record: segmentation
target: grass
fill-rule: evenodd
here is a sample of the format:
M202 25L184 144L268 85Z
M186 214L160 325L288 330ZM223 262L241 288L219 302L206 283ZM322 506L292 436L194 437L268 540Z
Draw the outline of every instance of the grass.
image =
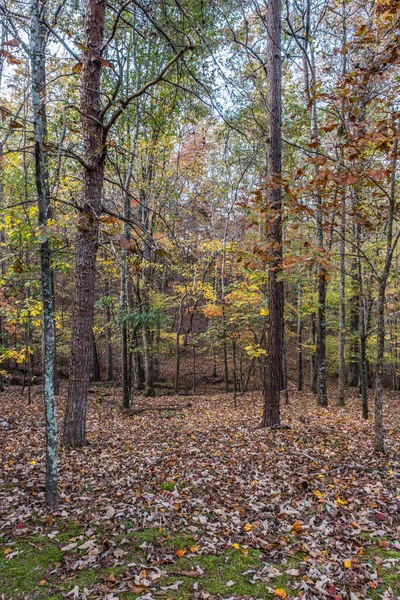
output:
M4 545L0 555L0 589L8 600L60 600L77 585L82 592L85 587L90 590L96 585L107 585L107 579L118 583L123 580L131 562L146 563L145 552L140 547L144 542L153 544L156 552L168 549L168 553L175 554L178 549L190 554L190 547L196 546L196 541L188 535L171 535L167 529L151 528L140 531L134 530L132 522L125 521L125 532L111 537L116 546L125 538L123 548L126 554L119 564L75 571L64 570L66 557L59 548L76 540L79 544L84 530L81 524L71 522L58 524L58 535L52 539L44 535L36 535ZM213 595L219 594L225 598L233 595L266 599L273 597L262 582L249 583L253 574L242 575L247 571L261 568L266 562L261 552L256 549L230 547L221 554L193 554L177 559L174 563L162 565L167 575L157 582L157 588L170 585L179 580L184 581L178 590L168 590L166 596L175 600L181 600L193 596L193 584L200 591L205 591ZM301 552L290 558L285 565L272 565L282 573L269 582L268 586L273 589L283 588L288 594L297 595L292 586L296 578L288 575L285 571L299 567L305 556ZM391 587L395 596L400 594L400 577L396 569L378 565L378 573L382 581L377 590L370 589L369 597L375 599L381 598L384 591ZM400 559L400 553L383 545L381 540L371 538L365 557L374 566L376 556L384 561L391 558ZM114 591L123 600L136 600L142 592ZM95 531L99 545L108 534L98 526ZM193 572L199 567L205 574L191 577L179 572ZM10 550L18 550L19 554L7 560ZM85 550L75 550L77 557L85 555Z
M382 593L390 587L392 589L394 597L400 596L400 573L395 571L400 570L400 552L388 548L384 545L380 545L379 541L384 543L386 541L382 538L371 538L372 543L368 548L366 553L368 558L372 565L375 565L374 557L378 557L384 561L391 559L396 559L399 561L395 566L385 567L382 565L377 565L378 574L383 583L377 590L372 590L370 594L369 594L374 600L382 597Z
M63 600L63 594L72 590L76 585L82 591L85 587L91 589L94 585L105 583L109 577L120 583L128 569L127 564L131 562L143 563L145 559L144 551L139 547L145 542L153 544L155 548L169 548L172 555L178 550L189 551L196 543L192 537L185 535L171 536L168 530L155 528L138 531L133 530L132 524L127 520L125 534L111 537L116 544L124 538L129 542L123 546L126 553L123 563L112 567L104 567L92 570L77 570L73 577L67 570L67 576L62 575L65 557L59 548L72 542L84 532L82 526L77 523L66 523L58 526L58 535L53 539L43 536L34 536L6 544L0 554L0 588L7 599ZM241 550L230 549L219 555L199 555L184 556L173 563L162 566L168 573L157 585L168 586L179 580L184 581L178 590L172 590L166 594L175 600L182 600L193 594L193 584L197 583L198 589L214 594L248 596L267 598L271 597L262 583L250 584L251 574L243 576L243 572L263 566L262 554L255 549ZM270 583L272 588L290 587L290 577L283 575ZM194 571L198 565L204 572L203 576L191 577L179 574L180 571ZM134 600L142 594L131 592L119 592L120 597L124 600ZM7 561L8 549L18 550L19 554ZM297 565L302 558L294 557L285 569ZM98 539L102 538L103 533L99 527L96 532ZM85 551L74 550L79 555L84 555ZM226 585L233 581L235 585Z

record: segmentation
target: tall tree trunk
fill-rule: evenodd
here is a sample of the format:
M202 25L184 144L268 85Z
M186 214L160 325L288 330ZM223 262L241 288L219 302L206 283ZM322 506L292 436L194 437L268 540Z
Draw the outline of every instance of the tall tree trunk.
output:
M347 373L347 384L352 387L356 387L359 385L360 373L359 369L360 367L360 349L359 345L360 333L360 302L358 280L358 264L357 259L351 260L351 273L349 289L350 294L349 301L349 313L348 330L349 344L348 349L349 355ZM355 227L359 226L355 223Z
M121 326L122 378L122 405L127 410L130 406L131 390L129 368L129 351L128 334L127 311L127 247L122 247L121 256L120 293L120 310ZM130 200L125 193L124 204L124 216L130 215ZM129 245L130 235L129 228L126 222L123 223L123 236Z
M359 367L362 408L362 415L364 419L368 419L369 414L368 405L368 369L366 349L367 337L366 312L366 301L364 293L364 288L361 255L361 227L360 223L356 222L354 227L355 231L355 236L357 251L357 275L359 298L359 313L358 317L359 327L359 346L360 352ZM353 213L357 214L355 209Z
M105 309L106 334L107 356L107 381L113 381L113 354L112 339L111 316L111 310L110 305L108 299L110 296L110 282L107 278L106 285L105 294L107 298Z
M84 146L84 164L82 179L82 195L81 212L78 219L78 230L75 265L75 293L73 309L73 320L69 388L64 424L64 446L69 447L78 447L86 444L86 425L87 395L92 344L92 332L95 284L95 270L98 241L99 219L102 209L102 194L104 178L104 164L106 148L103 142L103 128L101 120L101 70L102 64L98 57L103 43L105 12L106 4L105 0L87 0L83 43L86 48L82 56L81 89L80 107Z
M340 252L340 278L339 301L339 332L338 355L338 406L345 406L345 339L346 329L345 306L345 257L346 247L345 243L346 225L346 200L343 194L342 204L341 227Z
M101 373L100 364L97 346L94 334L92 334L93 359L93 379L96 383L97 382L101 381Z
M303 391L303 342L302 338L303 332L303 321L301 311L301 287L299 283L298 287L297 310L297 385L298 391Z
M342 206L340 240L340 273L339 306L339 332L338 355L338 406L345 406L345 356L346 324L345 297L346 293L346 273L345 269L346 265L346 243L345 239L346 231L346 190L342 189ZM346 1L342 0L342 50L341 54L342 60L342 77L345 78L347 71L347 26ZM346 101L343 95L341 102L341 119L344 124L346 120ZM344 148L342 144L339 151L341 163L344 163Z
M269 184L267 190L268 218L267 227L267 234L272 256L268 269L269 280L268 285L268 334L267 357L264 385L264 408L262 420L262 427L278 426L280 422L280 396L282 377L283 321L284 296L283 282L279 280L282 260L282 198L281 175L281 4L280 0L269 0L267 16L267 78L268 98L267 102L268 120L268 142L267 165Z
M181 360L180 337L182 329L183 321L183 303L186 296L186 292L181 298L179 303L178 316L178 323L176 335L176 359L175 378L174 389L175 393L179 393L180 366Z
M315 315L314 311L311 315L311 340L313 349L311 354L310 369L310 384L311 390L315 395L317 392L317 378L316 355L316 322Z
M48 238L40 244L40 256L41 284L43 308L43 368L46 435L46 472L45 495L47 504L52 508L57 502L57 429L54 382L55 378L55 333L50 244ZM35 177L38 206L38 216L40 228L46 229L48 220L50 203L48 191L46 167L46 156L43 143L46 136L46 66L45 62L46 32L44 24L45 10L45 4L39 0L31 0L31 57L32 99L34 133Z
M374 447L375 451L380 452L385 452L384 443L383 416L383 367L385 344L385 323L384 319L385 301L385 293L386 287L385 283L382 279L379 285L379 289L377 305L377 340L376 363L375 418L375 424Z
M321 259L318 265L318 302L316 332L317 336L316 353L317 394L317 400L319 405L324 406L328 405L327 390L326 339L326 290L327 274L324 262L325 255L324 240L323 217L323 200L321 194L317 194L316 203L316 240ZM319 137L317 115L317 108L316 101L314 98L311 104L311 128L313 141L316 143ZM314 95L316 82L314 59L314 53L312 50L311 55L311 63L313 67L312 79L313 93ZM319 172L319 166L316 162L315 167L315 175L318 176Z
M398 139L396 138L393 145L392 158L392 172L391 185L389 197L389 212L386 224L386 251L384 267L381 277L379 279L379 285L377 307L377 339L375 395L375 425L374 448L376 452L384 452L383 405L383 368L385 345L385 294L394 252L400 237L400 231L394 237L393 232L393 228L396 211L396 173L398 154Z

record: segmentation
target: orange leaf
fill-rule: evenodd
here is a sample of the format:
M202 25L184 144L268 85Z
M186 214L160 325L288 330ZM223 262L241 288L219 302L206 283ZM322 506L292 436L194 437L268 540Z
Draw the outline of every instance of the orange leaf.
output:
M114 65L106 60L99 56L97 58L102 65L107 67L110 68L114 69Z
M274 591L275 595L279 597L283 600L287 597L287 594L285 590L281 588L279 588Z
M180 549L176 551L176 555L180 558L181 558L186 554L186 550L182 549Z

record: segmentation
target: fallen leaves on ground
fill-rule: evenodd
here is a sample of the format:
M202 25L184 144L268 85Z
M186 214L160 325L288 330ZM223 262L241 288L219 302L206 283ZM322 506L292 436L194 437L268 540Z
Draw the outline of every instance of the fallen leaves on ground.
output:
M159 585L167 565L175 564L182 577L196 577L196 570L179 568L180 561L209 555L256 550L262 554L261 566L237 575L254 584L263 583L266 597L290 597L349 599L374 597L391 598L382 582L382 569L389 568L400 577L399 394L388 394L386 400L387 455L376 455L372 449L372 423L361 420L359 398L351 398L346 408L316 408L313 395L292 393L290 406L284 408L283 422L290 427L273 431L259 428L262 399L254 394L241 399L235 411L230 395L194 396L193 407L180 413L145 413L134 417L123 414L117 406L119 390L105 390L109 397L100 402L89 401L88 434L90 445L80 450L60 450L60 504L50 515L44 505L44 430L43 407L38 393L37 402L28 407L16 389L3 393L1 433L0 526L3 560L15 560L13 544L33 535L58 541L63 522L80 524L82 531L79 536L59 543L63 561L53 569L70 583L69 598L113 597L130 590L147 600L179 589L183 582L178 579L166 585ZM78 572L125 564L126 569L119 578L110 573L96 589L85 592L73 585ZM130 564L128 543L124 538L130 531L158 528L159 541L142 543L143 564ZM395 556L379 560L368 549L380 543ZM169 547L169 538L179 535L190 537L187 547ZM290 579L290 588L270 588L270 582L283 574ZM192 590L192 598L212 598L195 583ZM224 597L235 598L236 579L222 583L233 591ZM180 398L158 398L154 404L179 403ZM40 582L47 589L51 583L48 576ZM293 568L288 564L295 556L298 564ZM62 400L57 411L62 416Z

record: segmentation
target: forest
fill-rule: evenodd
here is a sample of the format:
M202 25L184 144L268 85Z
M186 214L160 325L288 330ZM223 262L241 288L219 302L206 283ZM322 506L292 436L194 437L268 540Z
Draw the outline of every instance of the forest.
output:
M400 165L400 1L389 0L0 0L0 591L2 600L156 600L253 600L272 599L393 600L400 598Z

